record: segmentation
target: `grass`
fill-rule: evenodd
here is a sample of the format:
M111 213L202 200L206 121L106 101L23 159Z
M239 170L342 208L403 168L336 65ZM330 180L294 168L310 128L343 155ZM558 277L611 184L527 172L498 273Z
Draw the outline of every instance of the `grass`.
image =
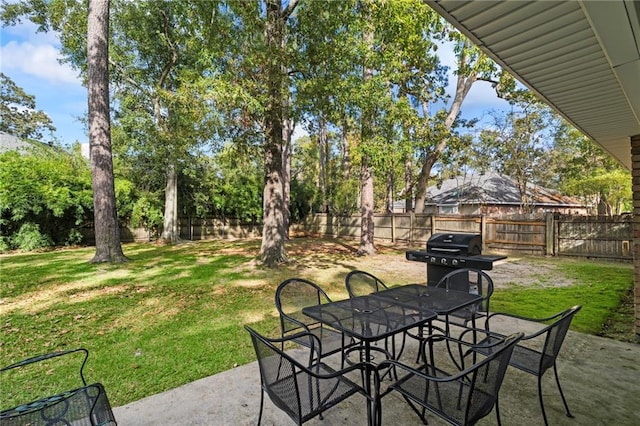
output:
M563 279L567 279L576 284L554 287L544 286L516 286L495 292L491 299L491 311L514 313L528 317L543 317L563 310L572 305L579 304L583 307L572 323L573 330L589 334L606 336L613 335L620 340L633 341L633 311L629 312L627 299L629 292L633 292L632 265L610 262L602 262L565 260L559 262L557 271ZM546 284L549 277L540 277L540 281Z
M378 246L380 256L356 257L354 242L299 238L287 242L287 253L295 260L276 270L267 270L256 266L253 260L259 249L260 240L210 241L169 246L146 244L126 244L123 249L132 262L120 265L95 265L87 263L95 253L93 248L68 249L42 253L0 255L0 367L27 357L53 351L82 347L89 349L90 355L84 374L89 382L101 381L105 386L114 407L253 361L254 354L243 326L247 324L267 334L277 334L278 322L273 299L277 284L287 278L298 276L316 281L335 299L345 298L344 275L351 269L376 270L376 265L384 267L381 277L389 284L412 282L425 273L421 264L412 273L393 267L402 263L406 247ZM624 339L633 324L633 313L622 303L632 286L632 265L586 261L563 261L555 259L562 273L579 283L559 288L516 287L495 291L491 309L533 316L556 312L574 304L583 304L583 309L573 322L574 330L597 334L617 329L616 337ZM63 359L29 368L0 373L0 392L3 396L2 408L77 385L77 369Z

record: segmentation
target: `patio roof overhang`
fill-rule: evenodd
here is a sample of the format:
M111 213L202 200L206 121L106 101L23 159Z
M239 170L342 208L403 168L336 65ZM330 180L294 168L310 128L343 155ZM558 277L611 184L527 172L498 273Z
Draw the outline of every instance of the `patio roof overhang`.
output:
M640 135L640 1L628 0L606 1L482 1L424 0L434 9L496 61L582 132L600 145L629 170L632 166L630 136Z

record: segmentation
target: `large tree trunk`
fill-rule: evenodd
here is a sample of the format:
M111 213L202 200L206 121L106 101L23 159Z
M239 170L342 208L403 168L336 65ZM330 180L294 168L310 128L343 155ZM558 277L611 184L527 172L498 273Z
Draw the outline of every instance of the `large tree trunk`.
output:
M177 243L179 240L178 217L177 200L177 172L175 167L173 164L168 167L166 180L165 195L165 202L164 219L162 237L162 241L165 243Z
M283 202L284 204L282 177L282 127L278 126L279 121L270 118L270 126L265 143L265 182L263 196L263 230L261 247L259 258L267 267L274 267L286 260L285 247L285 226L283 212Z
M375 254L374 237L374 185L373 170L370 164L367 155L363 151L361 167L361 229L360 246L358 251L358 255L368 255ZM373 117L371 111L364 111L362 120L361 131L361 141L364 145L369 141L372 135ZM374 34L372 30L364 33L364 41L369 46L373 46ZM365 63L363 78L365 82L369 80L373 77L373 70L368 68Z
M411 158L407 155L405 162L405 177L404 182L405 204L405 212L408 213L413 210L412 181L413 174Z
M92 172L92 179L94 210L94 223L96 247L96 252L91 262L95 263L104 262L123 262L127 260L122 251L116 208L110 127L108 57L109 9L109 0L89 0L89 7L87 35L88 59L88 101L90 152Z
M374 235L374 207L373 203L374 197L374 181L371 169L366 162L364 158L361 170L362 174L361 183L361 231L360 246L357 255L370 255L376 253L375 247L373 243Z
M319 149L319 183L322 200L322 212L329 213L329 206L327 194L327 177L328 151L328 140L326 120L321 116L319 120L318 151Z
M267 267L274 267L286 260L285 248L286 230L284 211L283 176L283 112L285 99L284 95L285 89L284 85L283 60L284 26L287 19L297 4L297 0L291 0L284 11L280 0L266 0L266 18L265 35L267 52L269 56L265 66L269 100L265 114L265 144L264 151L265 181L263 197L263 227L262 240L259 258Z
M283 156L282 164L283 170L283 216L285 232L285 239L289 240L290 222L290 210L291 166L291 157L293 126L293 121L287 118L284 122L283 135L283 148L282 152Z

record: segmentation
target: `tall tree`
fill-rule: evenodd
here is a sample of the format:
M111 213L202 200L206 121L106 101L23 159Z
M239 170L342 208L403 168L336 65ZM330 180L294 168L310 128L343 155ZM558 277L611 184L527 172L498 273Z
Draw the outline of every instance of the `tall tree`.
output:
M285 34L287 21L297 6L298 0L291 0L284 6L281 0L267 0L264 33L266 52L267 56L264 65L264 79L267 86L267 102L264 116L265 128L264 160L265 174L265 183L263 195L263 224L262 241L259 255L259 259L268 267L273 267L286 260L285 246L286 234L284 207L283 152L284 140L283 135L285 111L285 105L289 95L289 88L285 72L286 58L284 49L286 41Z
M109 46L109 0L89 0L89 7L87 33L87 53L88 63L87 71L90 151L92 171L92 179L94 206L94 224L96 244L96 252L92 262L123 262L127 260L122 251L116 208L113 166L111 147L108 58Z
M555 133L553 150L549 154L550 159L544 168L552 171L556 179L548 185L554 185L564 193L575 196L596 207L598 215L614 215L630 211L632 207L632 189L630 172L618 163L600 147L562 119Z
M23 89L15 84L12 79L0 72L0 130L20 138L41 140L44 136L43 132L48 132L51 140L52 133L56 130L49 116L44 112L40 110L36 110L36 104L35 97L26 93Z
M114 46L111 63L115 72L116 89L115 94L118 101L117 122L121 129L118 147L119 154L146 168L151 162L155 170L162 172L162 191L164 195L164 220L161 237L164 242L174 243L179 240L178 218L179 208L179 188L183 177L195 163L191 159L200 153L202 147L213 148L222 128L218 105L221 95L221 60L227 44L224 40L230 37L228 15L221 12L219 1L189 3L161 0L144 2L119 2L113 32Z
M456 78L456 87L452 102L445 111L438 111L430 116L425 112L425 119L430 121L429 125L433 129L428 145L422 148L420 171L417 178L415 193L415 204L414 209L416 213L423 213L426 197L426 191L434 164L438 161L451 139L451 132L461 110L464 101L474 83L478 81L486 81L491 83L501 97L516 86L514 80L508 73L501 71L493 61L476 46L471 43L466 37L454 30L449 29L450 39L454 42L457 61Z
M530 195L530 185L540 183L549 169L543 166L543 160L553 144L553 137L552 130L554 126L553 120L557 119L550 109L538 101L531 103L520 104L522 109L513 109L505 114L493 113L494 122L491 128L483 130L480 134L482 154L482 158L488 158L494 170L511 177L515 180L520 194L522 211L526 213L531 212L532 202Z

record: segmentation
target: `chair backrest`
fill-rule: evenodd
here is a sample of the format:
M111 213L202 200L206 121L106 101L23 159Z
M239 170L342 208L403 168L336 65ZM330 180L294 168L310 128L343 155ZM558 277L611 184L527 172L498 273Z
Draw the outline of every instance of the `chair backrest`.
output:
M348 273L345 278L345 285L350 298L370 294L387 288L383 281L372 274L364 271L355 270Z
M489 311L489 302L494 290L494 283L490 276L485 272L481 270L470 268L458 268L448 273L440 279L436 286L458 291L482 295L482 300L473 306L474 311L488 313Z
M303 314L302 308L315 305L328 303L332 301L327 294L316 284L310 281L299 278L292 278L284 281L278 286L275 296L275 303L280 316L281 327L283 335L293 331L297 332L302 331L319 324L318 322Z
M116 421L103 386L99 383L95 383L71 390L20 406L0 413L0 423L4 426L45 425L55 425L96 426L116 426Z
M504 378L513 351L515 346L525 334L520 332L506 337L496 345L492 347L491 351L487 357L470 368L467 377L470 377L470 391L467 397L467 404L465 416L466 420L465 424L473 424L490 413L497 400L498 394Z
M573 318L577 312L581 309L581 305L576 305L562 312L558 319L543 329L542 333L546 333L545 343L542 352L544 356L541 357L540 364L540 375L549 368L554 365L556 359L559 353Z
M71 424L79 426L112 425L116 424L114 416L105 390L102 384L96 383L87 385L83 370L89 355L88 350L83 348L74 349L48 353L28 358L0 369L0 373L15 371L24 368L39 368L48 375L62 365L57 362L72 361L79 362L79 375L82 386L77 385L71 386L72 390L61 389L55 395L49 395L27 403L22 403L16 407L10 409L5 407L0 412L0 423L4 426L19 426L29 424ZM7 378L3 376L1 380L7 382ZM3 395L8 400L8 395ZM46 364L38 364L46 361ZM41 377L38 381L43 381Z
M308 410L303 409L303 404L309 404L300 398L299 382L296 375L301 370L300 365L274 344L275 340L280 342L284 339L271 339L264 337L248 326L244 327L250 333L258 362L261 380L261 386L276 406L285 412L298 424L302 423L303 412ZM308 336L313 342L313 337Z

